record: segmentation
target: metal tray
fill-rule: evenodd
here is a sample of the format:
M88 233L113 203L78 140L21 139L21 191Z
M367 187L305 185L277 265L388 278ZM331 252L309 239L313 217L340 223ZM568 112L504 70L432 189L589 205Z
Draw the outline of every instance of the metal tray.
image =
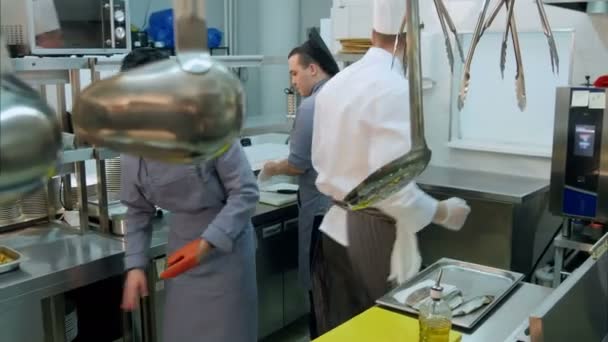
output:
M446 258L442 258L403 284L394 289L376 301L377 304L418 315L417 311L407 305L396 300L393 296L403 290L429 279L433 280L437 278L438 273L442 268L443 272L442 283L456 286L462 291L464 300L481 295L491 295L495 297L493 302L468 315L453 318L452 324L465 329L471 329L499 303L509 293L524 279L523 274Z
M0 274L8 272L18 268L23 258L21 254L14 250L5 246L0 246L0 253L4 254L8 256L14 260L8 263L0 264Z

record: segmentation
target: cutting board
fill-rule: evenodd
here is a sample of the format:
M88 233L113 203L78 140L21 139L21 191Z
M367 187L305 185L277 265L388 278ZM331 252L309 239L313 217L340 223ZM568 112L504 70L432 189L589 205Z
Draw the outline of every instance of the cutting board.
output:
M298 185L294 184L281 182L281 183L272 184L264 186L260 186L260 202L266 204L274 206L282 206L288 204L293 203L297 201L297 194L281 194L274 192L277 190L287 190L298 191Z
M259 202L265 204L276 206L282 206L288 204L297 202L297 194L280 194L273 192L266 192L260 191L260 197Z
M406 341L417 342L419 339L419 330L418 321L414 318L377 307L373 307L313 341L318 342L401 342ZM449 340L451 342L461 342L461 334L452 330Z

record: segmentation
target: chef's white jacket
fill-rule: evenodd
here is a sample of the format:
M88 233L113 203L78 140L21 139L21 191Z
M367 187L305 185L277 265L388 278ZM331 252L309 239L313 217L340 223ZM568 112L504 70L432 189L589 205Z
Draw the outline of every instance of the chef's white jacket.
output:
M335 199L341 200L368 176L386 164L408 152L411 148L408 82L403 75L403 66L397 59L391 69L392 56L387 50L371 47L362 59L343 70L327 82L316 98L312 150L312 163L318 174L316 185L321 192ZM415 234L431 222L437 209L437 201L419 189L413 181L405 188L374 206L397 220L397 236L391 262L391 278L402 282L416 273L421 263ZM348 233L346 223L346 211L334 205L326 215L320 229L327 235L344 246L348 246Z

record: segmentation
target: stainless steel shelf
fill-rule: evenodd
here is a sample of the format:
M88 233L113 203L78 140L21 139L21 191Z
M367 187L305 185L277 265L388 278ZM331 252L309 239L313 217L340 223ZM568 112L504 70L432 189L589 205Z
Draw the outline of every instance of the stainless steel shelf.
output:
M14 70L18 72L25 71L38 71L43 70L47 71L52 70L62 70L85 69L89 68L89 63L92 58L76 57L26 57L22 58L12 58Z
M95 152L97 156L100 160L103 160L115 158L120 156L120 153L104 148L97 148L96 147Z
M96 159L96 155L102 160L114 158L119 156L119 153L108 149L102 148L98 148L89 147L85 148L81 148L73 150L66 150L61 153L60 162L63 164L67 164L89 160Z
M61 153L60 162L63 164L67 164L72 163L94 159L94 148L79 148L81 149L69 150L64 151Z
M38 72L43 71L47 72L52 71L61 71L72 70L89 69L93 63L98 70L102 70L110 68L114 69L119 67L122 61L122 55L110 57L100 56L74 57L34 57L12 58L14 70L19 73ZM243 55L229 56L212 56L213 59L218 61L231 68L244 67L259 67L263 65L276 65L287 64L287 58L283 56L244 55Z

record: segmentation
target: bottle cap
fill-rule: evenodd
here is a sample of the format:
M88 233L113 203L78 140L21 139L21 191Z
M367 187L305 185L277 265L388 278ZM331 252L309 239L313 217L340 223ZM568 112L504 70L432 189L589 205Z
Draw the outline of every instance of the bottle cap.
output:
M430 295L431 299L436 300L438 300L442 298L443 287L439 286L440 287L434 286L433 286L430 291Z
M443 287L440 284L443 273L443 270L441 269L437 278L435 285L431 288L430 293L431 298L434 300L438 300L442 298Z

